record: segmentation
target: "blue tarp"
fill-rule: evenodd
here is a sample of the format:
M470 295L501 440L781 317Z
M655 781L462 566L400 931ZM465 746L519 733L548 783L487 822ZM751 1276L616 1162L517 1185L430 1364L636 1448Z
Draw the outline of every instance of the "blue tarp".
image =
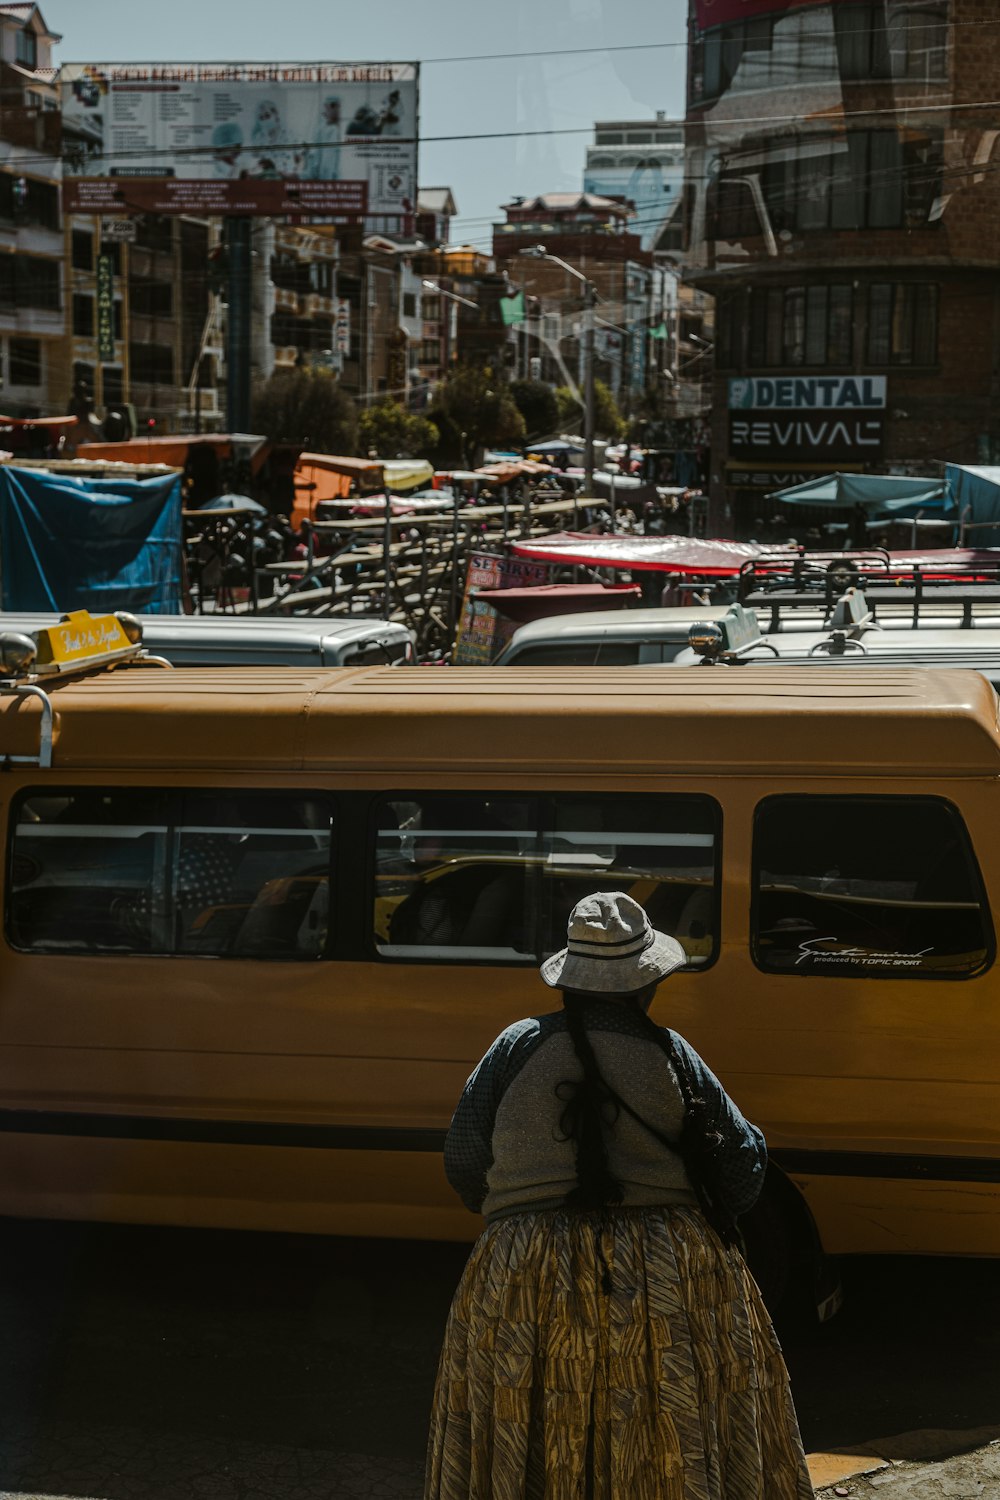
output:
M140 480L80 478L41 470L4 466L0 468L0 601L4 610L71 610L85 607L95 613L121 609L147 613L179 613L182 609L182 505L179 473Z
M960 518L976 526L968 535L968 544L974 547L1000 546L1000 467L947 464L946 476L956 503ZM980 524L996 520L996 528Z
M912 517L918 512L950 512L955 506L946 480L892 476L835 473L772 493L772 498L786 505L808 505L840 510L852 510L859 504L873 516L904 518Z

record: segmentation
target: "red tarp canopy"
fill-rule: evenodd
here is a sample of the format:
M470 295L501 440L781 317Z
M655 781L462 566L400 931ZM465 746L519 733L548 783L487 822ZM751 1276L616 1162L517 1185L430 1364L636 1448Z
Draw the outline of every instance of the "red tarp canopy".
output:
M746 560L780 557L785 549L756 543L714 539L604 535L563 532L535 540L514 543L514 555L555 564L580 564L597 567L664 571L708 577L736 576ZM1000 549L944 548L890 552L890 572L907 572L918 566L928 575L968 574L978 568L1000 568ZM801 555L798 548L789 548L789 563ZM872 553L862 550L859 556L870 560Z
M652 537L621 535L595 536L589 533L555 533L541 539L514 543L513 551L516 556L558 564L582 564L594 567L626 568L630 570L658 570L707 576L734 576L747 559L773 555L777 549L756 544L722 540L707 540L679 537Z
M476 589L475 598L488 603L507 617L520 623L560 614L596 610L623 608L641 596L640 587L631 584L610 586L569 584L505 589Z

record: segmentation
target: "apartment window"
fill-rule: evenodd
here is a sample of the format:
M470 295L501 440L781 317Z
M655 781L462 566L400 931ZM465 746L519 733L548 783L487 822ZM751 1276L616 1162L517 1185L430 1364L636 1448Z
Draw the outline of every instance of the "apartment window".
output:
M422 300L422 312L424 320L432 323L441 321L441 298L437 295L425 295Z
M103 399L105 407L118 406L122 403L124 394L123 375L122 369L118 367L104 366L102 372Z
M131 376L134 382L171 385L174 381L174 359L173 350L170 346L141 342L129 342Z
M870 365L928 366L936 364L938 357L938 312L939 288L933 283L873 284L869 289L867 360Z
M20 798L13 817L7 936L16 948L33 952L91 954L181 954L231 958L307 960L325 955L333 804L325 794L213 790L107 789L29 791Z
M71 264L74 269L91 272L94 265L94 237L91 232L82 230L73 230L71 237Z
M537 962L563 945L569 911L580 898L599 890L615 889L639 893L653 925L676 935L687 951L689 967L703 966L712 960L718 935L718 897L715 873L719 809L707 797L592 797L584 795L413 794L384 799L378 806L372 913L376 948L386 956L458 962Z
M170 217L165 215L143 214L136 217L136 234L135 245L145 249L168 254L173 249L173 225Z
M61 308L61 266L59 262L20 254L0 256L0 304L55 311Z
M843 4L831 7L835 32L840 75L845 82L871 79L924 80L940 79L946 76L949 0L878 0L873 4Z
M132 281L129 290L130 310L133 315L149 317L171 317L173 313L173 288L170 282L147 280Z
M102 241L100 245L100 255L110 259L112 267L112 274L116 276L121 274L122 264L122 252L121 243L117 241Z
M924 797L775 796L760 803L755 821L752 926L753 958L758 967L769 973L848 979L950 979L968 977L982 970L993 958L993 929L968 831L957 809L942 798Z
M691 86L693 99L698 102L719 98L736 85L742 92L835 79L837 75L837 57L827 19L800 12L782 10L778 15L758 17L712 28L695 37L692 52Z
M310 290L317 294L325 296L332 296L334 289L334 268L333 263L327 260L317 260L308 265L308 285Z
M16 62L22 67L35 70L38 65L37 37L34 31L29 28L25 28L18 31L16 38Z
M0 172L0 218L22 224L33 224L56 230L60 227L58 188L54 184L10 172Z
M442 355L442 348L440 340L434 339L426 339L421 342L419 364L436 366L441 363Z
M10 338L8 346L8 377L11 385L37 387L42 385L42 346L39 340L20 338Z
M742 292L721 292L716 298L715 351L715 361L717 369L726 370L737 368L741 364L742 348L741 334L744 321L746 300Z
M94 315L95 305L93 296L84 294L74 293L72 299L72 327L74 336L82 338L89 338L93 336L94 330Z
M846 138L831 142L803 137L796 143L771 148L771 156L756 168L771 227L775 231L811 232L835 229L894 228L927 222L930 207L940 193L943 168L943 138L940 131L900 134L894 129L848 132ZM739 238L762 233L750 186L750 168L745 176L727 178L739 194L725 196L726 174L719 180L717 224L721 238Z
M415 319L417 311L416 296L414 292L404 292L402 295L402 316Z
M812 366L819 367L849 364L852 358L853 294L849 284L780 288L754 288L750 295L748 362L750 368ZM730 366L738 361L738 347L743 316L743 300L734 297L731 309L723 309L722 324L727 330L723 337L723 356Z
M944 78L947 72L948 6L945 0L939 2L889 6L887 22L888 42L893 78L920 81Z

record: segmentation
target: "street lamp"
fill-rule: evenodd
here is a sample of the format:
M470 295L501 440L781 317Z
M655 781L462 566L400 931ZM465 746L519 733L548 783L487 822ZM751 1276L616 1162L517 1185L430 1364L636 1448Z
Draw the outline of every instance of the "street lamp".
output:
M479 303L453 292L433 281L425 278L421 284L423 288L444 296L471 308L478 309Z
M584 384L584 489L587 497L592 498L594 466L594 330L597 286L577 268L559 257L548 252L544 245L539 244L517 251L519 255L545 260L559 266L584 285L583 332L582 340Z

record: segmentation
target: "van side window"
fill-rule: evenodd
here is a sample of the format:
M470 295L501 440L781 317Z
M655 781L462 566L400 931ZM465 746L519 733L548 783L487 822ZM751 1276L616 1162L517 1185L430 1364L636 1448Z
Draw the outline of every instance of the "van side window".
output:
M383 956L457 962L538 962L564 945L568 914L578 899L597 890L625 890L644 905L653 923L676 935L687 949L690 967L703 966L713 958L718 937L718 898L716 885L717 807L710 799L698 797L600 797L570 794L529 797L500 794L416 794L382 799L377 806L373 922L376 949Z
M767 972L807 976L892 979L970 977L985 968L994 956L994 938L984 890L966 827L956 807L941 798L923 797L778 796L764 800L757 808L754 841L752 944L755 965Z
M326 949L332 810L330 799L320 794L215 790L83 789L60 791L23 793L12 812L7 938L15 948L36 952L195 955L240 958L307 959L321 957Z
M575 642L550 642L527 646L512 655L508 664L519 666L635 666L639 660L640 644L635 641L604 641L591 639Z

